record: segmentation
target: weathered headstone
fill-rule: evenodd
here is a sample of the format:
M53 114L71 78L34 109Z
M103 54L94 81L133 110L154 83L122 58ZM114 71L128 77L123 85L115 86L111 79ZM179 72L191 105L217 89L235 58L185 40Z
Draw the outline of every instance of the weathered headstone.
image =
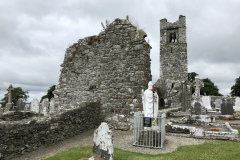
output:
M24 107L24 111L30 111L30 105L28 104L27 103Z
M212 110L211 105L211 100L210 96L202 96L202 99L201 97L204 107L208 110Z
M108 123L102 122L100 126L95 130L94 134L93 143L94 143L93 148L93 154L91 158L88 160L93 160L99 158L101 158L105 160L113 160L113 136L112 132L109 128L107 124Z
M12 84L10 84L8 90L7 88L8 94L8 102L5 107L5 111L8 111L13 107L12 102L12 90L14 90L14 87L13 89Z
M42 113L46 116L49 112L49 108L50 104L48 98L44 98L41 104L41 109L42 109L41 113Z
M35 113L39 113L39 108L40 104L38 100L39 99L34 98L31 103L30 106L30 111L37 112Z
M24 102L22 98L18 99L17 103L16 103L18 110L24 110Z
M240 98L238 97L236 97L235 102L235 106L233 107L236 112L240 111Z
M200 103L198 102L197 101L194 105L195 115L201 115L202 113L202 107Z
M233 115L233 105L232 104L228 102L224 102L221 106L221 114L224 115Z
M50 113L53 113L54 112L54 108L55 100L54 98L51 98L50 103Z
M220 99L216 99L214 103L215 104L215 108L221 108L222 100Z

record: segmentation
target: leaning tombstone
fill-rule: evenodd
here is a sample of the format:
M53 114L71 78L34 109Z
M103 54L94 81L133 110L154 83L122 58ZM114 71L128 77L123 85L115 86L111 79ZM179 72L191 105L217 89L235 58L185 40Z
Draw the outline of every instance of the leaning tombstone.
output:
M112 132L109 128L107 124L108 123L102 122L100 126L96 129L94 133L93 144L93 152L92 156L89 160L101 159L106 160L113 160L113 136Z
M19 110L23 111L24 109L24 102L22 98L18 99L18 100L16 104L18 109Z
M30 111L37 112L35 113L39 113L39 108L40 104L38 100L39 99L34 98L31 103L30 106Z

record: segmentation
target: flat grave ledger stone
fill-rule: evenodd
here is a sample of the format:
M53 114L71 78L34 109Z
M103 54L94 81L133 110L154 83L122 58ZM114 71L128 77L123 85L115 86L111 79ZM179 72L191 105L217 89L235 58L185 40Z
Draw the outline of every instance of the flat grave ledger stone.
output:
M195 116L196 115L201 115L202 112L200 111L202 111L201 104L198 102L197 101L194 105Z
M102 122L100 126L94 131L94 135L93 142L94 143L93 148L93 154L91 159L90 157L90 160L94 160L96 158L101 158L105 160L113 160L113 136L112 132L109 128L107 124L108 123Z
M221 114L224 115L233 115L233 105L230 103L226 103L228 102L224 103L221 105Z

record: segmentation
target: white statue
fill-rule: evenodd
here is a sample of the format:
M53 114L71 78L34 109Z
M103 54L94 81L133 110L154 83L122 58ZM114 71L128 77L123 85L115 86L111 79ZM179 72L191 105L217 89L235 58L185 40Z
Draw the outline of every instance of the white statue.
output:
M144 117L150 117L157 118L158 114L158 100L159 100L158 96L156 92L156 89L151 86L153 86L151 80L148 84L148 89L144 91L143 90L142 88L142 101L143 105Z

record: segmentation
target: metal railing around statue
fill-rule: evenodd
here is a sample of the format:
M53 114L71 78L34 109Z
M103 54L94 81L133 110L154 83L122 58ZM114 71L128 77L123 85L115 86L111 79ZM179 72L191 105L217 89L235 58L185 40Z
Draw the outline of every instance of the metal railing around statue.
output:
M133 144L134 146L138 146L154 148L163 148L163 145L165 141L165 125L166 115L167 114L163 113L156 118L154 118L144 117L143 113L140 111L134 113L134 119L133 138Z

